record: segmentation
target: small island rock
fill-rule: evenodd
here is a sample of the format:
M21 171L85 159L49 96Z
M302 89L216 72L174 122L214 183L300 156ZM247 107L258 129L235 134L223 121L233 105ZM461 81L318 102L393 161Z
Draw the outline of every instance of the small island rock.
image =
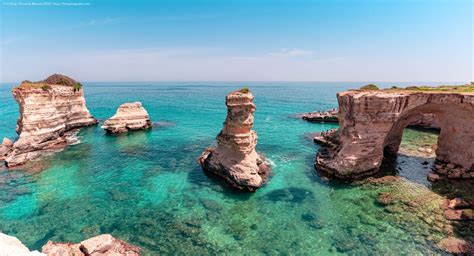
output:
M117 109L116 114L107 120L102 127L104 129L109 133L113 134L124 133L130 131L141 130L150 128L153 125L146 110L139 101L133 103L124 103Z

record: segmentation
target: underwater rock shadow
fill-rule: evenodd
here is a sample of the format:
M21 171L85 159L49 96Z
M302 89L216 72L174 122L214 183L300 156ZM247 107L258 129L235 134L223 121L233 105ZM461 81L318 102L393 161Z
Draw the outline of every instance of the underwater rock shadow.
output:
M273 202L285 202L296 203L296 204L304 202L306 200L310 199L314 199L314 193L311 191L307 189L295 187L290 187L288 188L272 190L264 195L264 199Z
M188 173L188 181L193 184L201 188L207 187L211 189L217 193L222 193L226 195L226 197L239 200L247 200L251 198L253 194L245 191L236 190L231 188L223 179L211 173L204 171L197 163L194 169Z

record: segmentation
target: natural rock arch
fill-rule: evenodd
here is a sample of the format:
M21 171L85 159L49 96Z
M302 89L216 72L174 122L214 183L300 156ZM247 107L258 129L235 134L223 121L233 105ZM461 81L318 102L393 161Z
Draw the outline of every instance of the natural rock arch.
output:
M436 152L436 159L441 162L456 164L468 170L474 169L474 94L468 94L433 92L383 91L371 91L356 90L338 93L339 109L339 121L340 125L338 139L341 143L335 148L320 152L317 157L316 166L319 170L329 173L341 178L356 178L373 174L377 172L382 162L385 148L392 153L398 151L403 130L408 124L415 123L424 114L434 114L438 119L441 131L438 140L438 148Z

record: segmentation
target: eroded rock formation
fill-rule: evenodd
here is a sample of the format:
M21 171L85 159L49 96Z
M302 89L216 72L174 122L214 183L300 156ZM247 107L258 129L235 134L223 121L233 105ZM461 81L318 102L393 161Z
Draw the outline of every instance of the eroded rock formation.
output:
M340 126L338 134L339 146L332 148L324 148L317 154L316 169L331 174L340 178L356 178L373 174L378 171L385 154L396 154L400 144L403 130L406 126L415 122L425 114L435 115L439 121L440 131L436 153L436 160L441 163L449 163L454 167L459 167L474 173L474 94L470 93L431 92L399 91L373 91L354 90L338 93L338 97L340 113Z
M33 83L28 81L21 82L23 83L12 90L13 96L19 105L20 113L16 130L19 135L18 140L9 148L5 158L6 165L11 167L23 164L32 159L38 158L46 152L55 151L63 148L71 142L70 138L74 133L75 129L96 124L97 120L91 115L86 106L83 92L82 85L69 77L55 74L42 81Z
M42 247L42 252L50 256L67 256L71 255L80 256L100 256L104 255L117 256L136 256L140 255L140 248L129 244L121 240L117 239L113 237L109 234L104 234L83 241L77 244L67 243L59 243L50 241Z
M257 142L257 134L252 129L254 119L253 114L256 108L253 102L254 97L248 90L240 90L228 94L226 98L226 103L228 110L226 119L224 123L224 127L217 137L217 147L214 149L206 149L198 160L204 170L224 179L233 187L242 190L254 191L263 185L270 171L269 165L265 162L264 158L257 153L255 149Z
M136 102L132 103L124 103L117 109L116 114L107 120L102 127L104 129L109 133L114 134L122 133L130 131L141 130L150 128L152 125L148 113L144 107L142 106L141 102Z

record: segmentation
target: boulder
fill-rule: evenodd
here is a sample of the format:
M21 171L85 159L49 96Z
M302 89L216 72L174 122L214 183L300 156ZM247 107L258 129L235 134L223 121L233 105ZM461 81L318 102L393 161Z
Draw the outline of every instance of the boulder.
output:
M39 251L31 251L24 245L23 245L21 241L15 237L6 235L7 234L0 233L0 256L46 256L46 254L38 252Z
M0 146L0 160L4 160L5 157L10 151L13 146L13 142L9 139L8 138L4 138L1 145Z
M472 255L473 252L474 254L474 246L470 243L464 240L454 237L449 237L444 239L443 239L437 244L439 248L449 253L454 254Z
M81 251L80 247L80 244L67 243L63 243L48 241L42 248L42 252L49 256L82 256L85 254Z
M124 103L117 109L116 114L104 122L104 125L101 127L109 133L114 134L124 133L130 131L141 130L150 128L153 125L146 110L142 105L141 102L135 102L133 103Z
M140 248L129 244L121 240L115 238L109 234L104 234L94 237L90 238L81 242L77 244L67 243L59 243L50 241L45 245L43 246L42 251L49 256L121 256L136 256L140 255Z

